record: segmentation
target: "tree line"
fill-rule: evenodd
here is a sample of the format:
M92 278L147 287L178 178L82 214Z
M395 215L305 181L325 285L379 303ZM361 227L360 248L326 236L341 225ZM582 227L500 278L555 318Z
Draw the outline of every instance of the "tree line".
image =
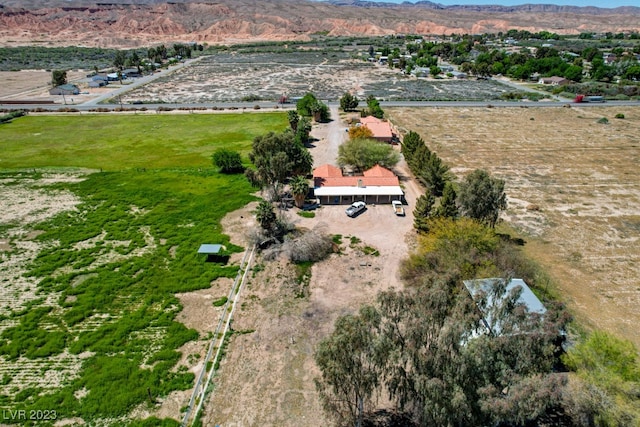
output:
M520 251L518 240L498 234L494 228L500 211L505 208L504 181L492 177L484 170L473 171L457 186L449 169L414 131L404 137L402 151L412 171L427 188L415 207L415 227L419 233L417 250L401 263L401 275L407 289L380 292L375 302L337 320L333 332L319 344L314 357L322 375L315 380L324 410L339 426L390 425L417 426L625 426L640 423L640 404L634 392L640 384L640 363L634 346L607 334L597 333L577 344L566 353L562 347L570 316L562 305L545 296L546 275ZM520 277L542 296L548 311L543 316L529 312L519 301L520 289L507 290L506 285L511 277ZM498 277L492 289L474 301L462 284L464 279ZM483 318L500 325L498 332L484 330L481 322ZM380 407L379 400L390 402L391 407Z

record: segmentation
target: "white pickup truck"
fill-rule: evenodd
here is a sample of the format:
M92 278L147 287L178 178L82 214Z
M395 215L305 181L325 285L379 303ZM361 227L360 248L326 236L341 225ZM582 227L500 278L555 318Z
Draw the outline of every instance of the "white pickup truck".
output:
M392 205L395 215L399 216L403 216L405 215L405 211L401 201L397 200L393 200L395 201L392 201Z

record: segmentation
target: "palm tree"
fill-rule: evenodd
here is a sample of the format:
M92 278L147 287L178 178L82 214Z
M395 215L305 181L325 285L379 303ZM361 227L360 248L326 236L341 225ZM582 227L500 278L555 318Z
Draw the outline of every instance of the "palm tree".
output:
M298 175L291 179L289 185L292 193L294 197L295 203L298 208L302 208L304 204L304 201L309 190L309 185L307 180L303 175Z
M256 211L256 219L260 225L265 231L270 232L274 229L274 226L277 218L273 208L273 205L267 201L263 200L259 202Z

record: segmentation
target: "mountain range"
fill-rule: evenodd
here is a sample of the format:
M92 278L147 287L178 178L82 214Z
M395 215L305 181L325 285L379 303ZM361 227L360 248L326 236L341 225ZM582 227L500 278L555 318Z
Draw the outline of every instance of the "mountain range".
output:
M630 6L611 9L605 8L526 4L519 6L445 6L429 1L390 3L354 0L311 1L307 0L173 0L0 0L0 45L13 46L34 44L46 46L76 45L106 47L136 47L162 42L168 43L194 41L199 43L222 44L256 41L308 40L313 34L325 34L331 36L374 36L398 34L468 34L504 32L510 29L527 30L533 32L545 30L561 34L578 34L582 32L640 32L640 8Z

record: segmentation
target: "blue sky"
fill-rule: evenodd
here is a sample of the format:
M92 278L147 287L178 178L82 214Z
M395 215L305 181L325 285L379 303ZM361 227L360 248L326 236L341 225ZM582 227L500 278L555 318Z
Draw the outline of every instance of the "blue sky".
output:
M467 5L490 4L495 4L509 6L525 4L552 4L574 6L593 6L605 8L612 8L620 6L640 6L640 0L430 0L443 5ZM404 0L372 0L375 1L384 1L398 3L400 3ZM415 4L417 0L408 0Z

